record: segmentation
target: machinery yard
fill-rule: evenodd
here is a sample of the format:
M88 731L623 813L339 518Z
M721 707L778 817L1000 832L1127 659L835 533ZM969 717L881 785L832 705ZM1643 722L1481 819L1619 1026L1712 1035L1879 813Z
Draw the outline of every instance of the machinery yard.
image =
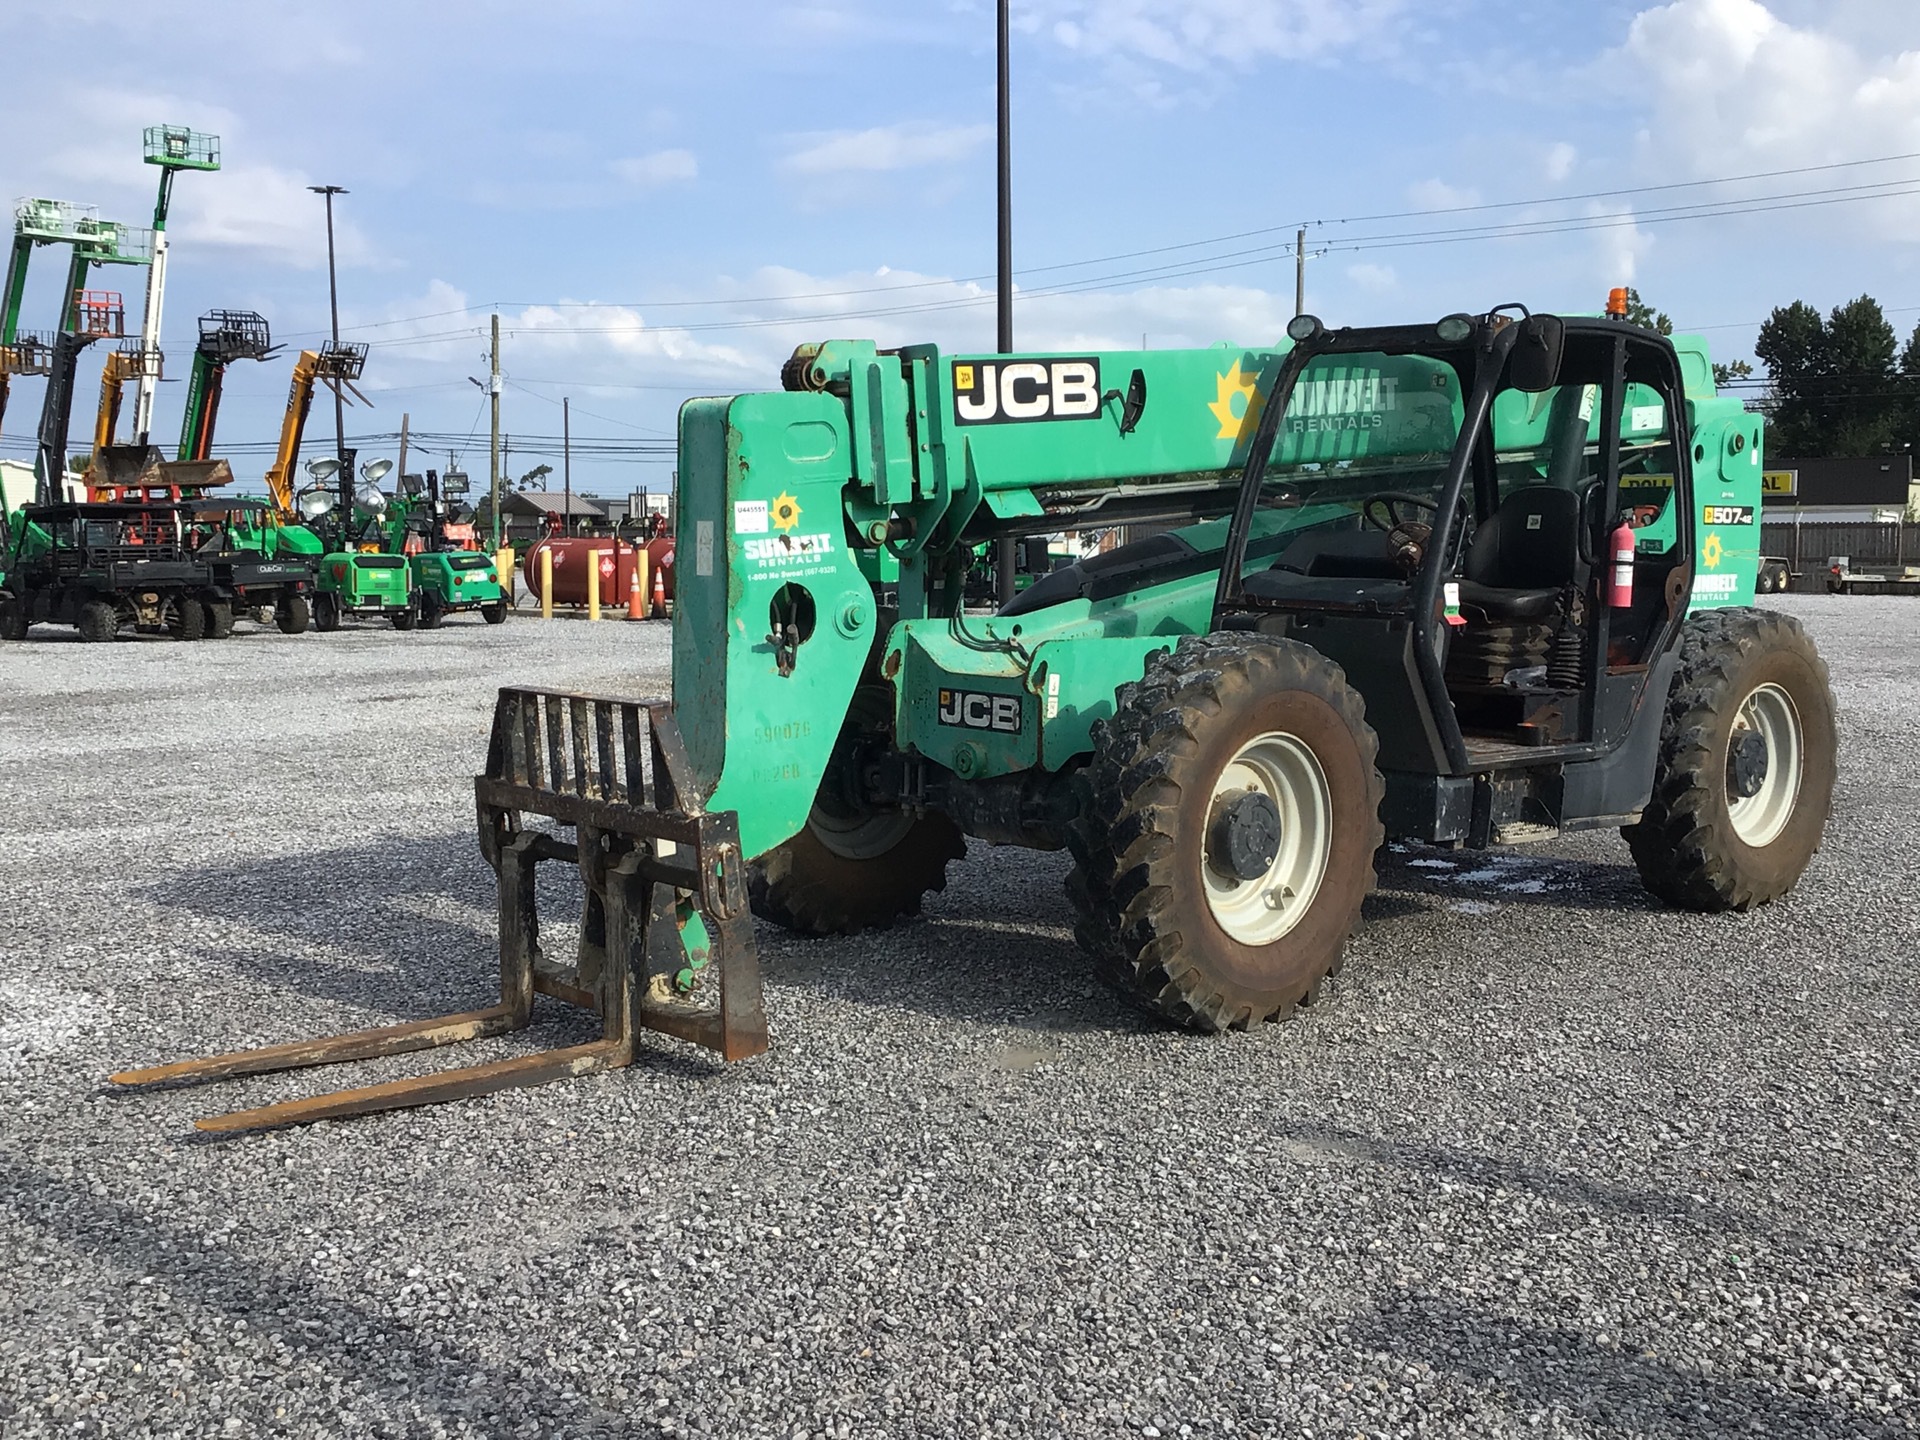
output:
M1401 847L1386 857L1339 977L1293 1021L1211 1039L1160 1028L1101 986L1074 944L1064 855L973 845L918 923L820 941L757 924L773 1047L740 1065L651 1034L631 1069L443 1106L227 1140L197 1135L191 1122L216 1111L434 1069L421 1055L202 1090L111 1093L104 1077L127 1066L409 1020L491 1000L496 984L494 884L470 822L495 687L517 683L632 697L669 693L666 625L468 624L437 640L366 625L324 637L245 628L222 646L81 645L64 629L0 648L0 872L10 904L0 943L0 1274L0 1432L8 1436L1275 1435L1912 1435L1920 1378L1920 1040L1915 1037L1919 774L1908 712L1920 675L1907 600L1786 596L1765 603L1800 617L1830 665L1840 721L1839 783L1824 846L1794 892L1746 914L1689 915L1650 898L1612 830L1480 854ZM534 1032L481 1044L486 1059L596 1031L578 1012L541 1000ZM558 917L580 889L542 880L542 900Z

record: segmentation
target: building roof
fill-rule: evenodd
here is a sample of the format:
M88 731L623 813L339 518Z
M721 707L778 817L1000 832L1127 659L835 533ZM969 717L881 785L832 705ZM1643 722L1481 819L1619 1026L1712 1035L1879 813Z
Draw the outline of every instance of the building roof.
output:
M1839 506L1870 506L1904 508L1910 501L1914 478L1911 453L1858 457L1767 457L1766 470L1799 472L1795 496L1767 496L1769 508L1827 508Z
M607 514L606 504L579 492L572 492L570 508L565 491L535 491L507 492L503 497L502 507L503 513L542 517L548 513L567 514L571 518L605 518Z

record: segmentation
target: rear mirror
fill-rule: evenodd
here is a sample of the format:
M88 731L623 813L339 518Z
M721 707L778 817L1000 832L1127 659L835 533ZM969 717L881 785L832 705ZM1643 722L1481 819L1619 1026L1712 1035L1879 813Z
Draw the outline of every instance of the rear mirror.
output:
M1565 323L1555 315L1534 314L1517 323L1518 334L1510 353L1509 380L1513 387L1526 393L1541 393L1553 388L1557 383L1563 357L1565 337Z

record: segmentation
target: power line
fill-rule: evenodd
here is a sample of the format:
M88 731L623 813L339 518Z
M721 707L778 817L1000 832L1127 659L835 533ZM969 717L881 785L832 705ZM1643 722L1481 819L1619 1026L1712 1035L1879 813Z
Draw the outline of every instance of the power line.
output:
M1188 250L1202 249L1265 235L1296 231L1301 223L1322 227L1449 215L1463 215L1665 193L1920 159L1920 151L1901 154L1687 181L1549 196L1287 223L1093 258L1058 262L1022 269L1021 275L1049 274ZM969 284L984 284L994 277L983 275L834 290L774 295L610 302L534 301L497 301L343 327L343 333L357 333L465 314L481 314L500 309L551 309L555 310L715 308L755 304L777 304L895 294ZM1707 210L1711 213L1762 213L1732 207L1761 201L1880 188L1913 182L1892 181L1825 191L1791 192L1787 195L1751 197L1678 208ZM430 341L473 332L462 330L445 335L372 342L385 345ZM1293 243L1259 248L1259 253L1281 257L1293 254ZM1328 248L1344 251L1361 242L1327 241ZM317 336L325 332L291 332L289 339ZM563 327L531 327L559 333L578 333ZM1491 232L1484 228L1457 232L1468 236ZM916 313L911 307L882 313ZM798 318L768 324L802 323ZM979 299L990 302L994 297L988 292ZM965 297L965 304L977 303L973 297ZM845 318L867 318L858 312ZM1369 239L1374 248L1386 248Z

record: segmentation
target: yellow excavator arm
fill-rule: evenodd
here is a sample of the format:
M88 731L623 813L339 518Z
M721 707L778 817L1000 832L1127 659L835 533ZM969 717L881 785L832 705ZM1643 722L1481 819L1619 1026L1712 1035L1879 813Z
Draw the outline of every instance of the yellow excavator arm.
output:
M294 474L321 358L318 352L303 349L298 356L294 368L275 461L266 474L266 483L274 504L286 516L294 516Z
M136 367L131 357L118 350L109 355L103 370L93 446L94 463L97 468L101 463L101 452L113 445L126 382L133 376Z

